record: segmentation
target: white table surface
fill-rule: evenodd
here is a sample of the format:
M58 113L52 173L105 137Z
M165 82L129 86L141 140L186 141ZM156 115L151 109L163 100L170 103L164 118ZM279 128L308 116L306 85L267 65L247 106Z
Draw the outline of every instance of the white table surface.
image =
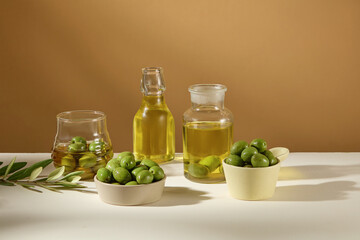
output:
M191 182L183 177L182 161L176 160L162 166L168 176L162 198L157 202L142 206L115 206L104 203L99 199L93 182L85 182L90 193L71 191L57 193L45 190L41 193L33 192L20 187L12 187L0 186L0 239L107 239L131 240L136 239L207 239L316 239L360 239L360 153L292 153L282 164L275 194L272 198L264 201L245 201L233 199L229 195L226 184L200 184ZM33 162L49 158L51 154L45 153L22 154L16 153L0 153L0 161L8 162L16 155L18 161ZM49 171L54 167L50 166L45 169Z

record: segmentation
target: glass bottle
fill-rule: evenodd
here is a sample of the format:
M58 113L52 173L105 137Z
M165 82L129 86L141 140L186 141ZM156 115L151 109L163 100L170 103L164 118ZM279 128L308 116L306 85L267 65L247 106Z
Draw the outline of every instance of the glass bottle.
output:
M197 84L189 87L189 91L191 95L191 108L186 111L183 116L183 148L184 174L186 178L194 182L207 183L213 183L225 181L222 165L222 160L230 154L230 149L233 142L233 116L231 112L224 107L224 99L227 88L223 85L217 84Z
M133 151L136 159L140 160L145 159L150 159L158 163L166 162L172 160L175 155L175 128L174 119L165 102L164 96L165 86L162 68L158 67L142 68L141 90L143 97L140 108L134 116L133 127Z
M103 112L88 110L78 110L74 111L63 112L57 115L57 131L51 155L54 162L55 167L65 166L65 172L68 173L74 171L84 171L84 174L81 175L82 179L86 179L93 178L99 168L105 167L107 162L113 157L113 150L106 124L106 116Z

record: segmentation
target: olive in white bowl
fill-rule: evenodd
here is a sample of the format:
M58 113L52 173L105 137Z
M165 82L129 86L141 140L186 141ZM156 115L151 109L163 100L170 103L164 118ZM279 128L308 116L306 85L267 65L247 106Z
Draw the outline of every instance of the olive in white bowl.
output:
M267 150L267 145L265 141L261 139L255 139L249 145L244 141L239 141L233 144L231 155L223 160L223 168L228 188L231 196L237 199L246 200L262 200L270 198L274 195L279 172L280 170L280 162L286 159L289 154L289 149L282 147L278 147Z
M117 158L111 159L104 168L99 169L94 179L100 198L107 203L117 205L140 205L154 202L160 199L164 188L166 176L162 168L157 163L147 159L140 161L136 161L133 154L130 152L124 152L119 154Z

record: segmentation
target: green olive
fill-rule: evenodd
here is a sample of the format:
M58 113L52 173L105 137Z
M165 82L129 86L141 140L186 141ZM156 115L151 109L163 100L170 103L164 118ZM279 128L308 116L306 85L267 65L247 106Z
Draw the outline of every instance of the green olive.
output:
M116 169L116 168L121 166L120 163L120 161L116 159L112 159L106 164L106 168L112 172Z
M148 167L149 168L153 167L154 166L159 166L157 163L149 159L145 159L141 161L140 165L144 165Z
M82 152L86 151L86 144L79 142L75 142L77 143L73 143L68 146L68 151L71 152Z
M188 167L188 171L191 176L198 178L205 178L209 174L209 170L208 167L205 166L197 163L190 163Z
M137 185L139 184L135 181L131 181L125 184L126 185Z
M241 156L241 152L246 148L248 147L248 143L245 141L238 141L234 143L231 148L230 153L236 155Z
M106 166L106 160L102 158L101 157L101 161L100 159L94 167L93 166L93 171L95 172L99 171L97 170L104 167L105 168Z
M202 160L198 163L207 167L208 167L209 171L212 172L220 166L221 162L220 158L218 156L212 155L214 156L208 156L202 159Z
M268 158L270 163L269 165L272 166L278 163L278 159L275 157L274 156L272 152L268 150L265 150L264 153L264 155Z
M103 142L97 142L93 141L93 142L89 144L89 151L92 152L104 152L105 150L105 143Z
M119 153L119 155L117 157L117 159L121 160L123 157L127 156L131 156L135 158L132 152L128 151L126 151Z
M122 167L116 167L112 173L114 179L118 182L123 185L132 180L131 175L128 170Z
M88 153L84 155L79 159L79 166L85 168L89 168L94 167L97 163L97 156L95 154L91 153Z
M149 169L149 170L154 177L154 181L158 181L164 178L165 176L165 174L162 168L158 166L154 166Z
M143 170L139 172L136 177L136 181L140 184L147 184L152 183L152 182L154 178L153 174L148 170Z
M250 144L251 146L256 148L257 149L259 153L263 153L267 148L267 144L265 140L261 139L256 139L252 140Z
M226 163L230 165L237 166L244 166L244 162L242 158L237 155L232 154L228 156L225 160Z
M136 176L140 171L145 170L149 170L147 169L149 168L144 165L137 167L132 170L131 173L131 174L134 180L135 179L136 181Z
M246 164L250 164L251 162L251 158L254 154L258 153L258 150L256 148L252 147L247 147L249 148L244 149L241 154L241 158L243 159Z
M132 170L136 165L136 162L133 156L127 155L129 156L125 156L121 158L120 163L121 167L122 167L128 170Z
M86 145L87 144L86 139L80 136L75 136L77 137L73 137L71 141L71 143L82 143Z
M76 166L76 161L71 154L69 154L67 155L63 157L62 156L61 162L61 166L65 166L65 172L71 172Z
M104 168L100 168L97 172L97 179L102 182L110 182L111 180L111 173L108 169Z
M269 165L269 159L264 155L260 153L256 153L258 154L254 154L251 158L251 162L252 166L256 168L257 167L268 167Z

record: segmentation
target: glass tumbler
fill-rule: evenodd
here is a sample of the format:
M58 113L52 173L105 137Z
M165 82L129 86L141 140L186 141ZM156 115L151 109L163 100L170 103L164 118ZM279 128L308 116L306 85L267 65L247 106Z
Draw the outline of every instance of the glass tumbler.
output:
M223 85L219 84L197 84L189 87L189 91L191 95L191 107L183 115L183 148L184 174L186 178L194 182L209 183L223 182L225 179L222 164L222 160L230 154L230 149L233 142L233 116L229 109L224 107L224 99L227 88Z
M105 167L107 162L113 157L113 150L106 124L106 116L103 112L88 110L77 110L75 111L71 111L63 112L57 115L57 131L52 150L52 157L55 167L65 166L65 172L67 173L75 171L85 171L81 176L83 180L93 178L99 168Z

